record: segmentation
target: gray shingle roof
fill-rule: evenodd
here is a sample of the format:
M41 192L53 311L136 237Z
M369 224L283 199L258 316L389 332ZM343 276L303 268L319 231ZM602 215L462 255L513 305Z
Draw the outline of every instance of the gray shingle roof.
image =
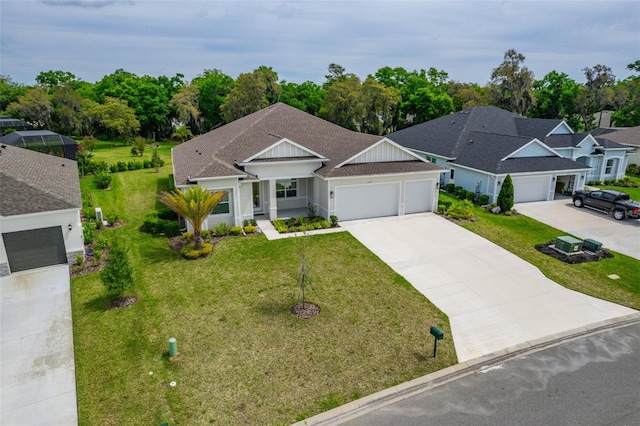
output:
M247 177L247 173L238 165L258 153L268 148L275 143L286 138L328 159L316 173L325 177L367 174L384 168L385 173L401 172L409 166L394 162L384 167L379 166L346 167L342 170L335 169L337 165L381 140L380 136L361 133L351 131L282 103L278 103L218 128L175 147L172 151L176 184L183 185L194 179L209 177ZM417 161L413 167L422 170L434 170L440 168L429 163Z
M7 145L0 145L0 186L2 195L0 199L0 215L8 216L82 207L77 165L75 161Z
M477 107L451 114L389 134L389 138L405 147L448 158L453 163L493 173L522 173L534 171L584 169L584 166L570 160L552 156L545 157L525 158L502 160L531 141L535 138L553 148L572 146L584 139L585 135L553 135L548 138L545 136L563 122L561 120L541 119L527 119L493 106Z

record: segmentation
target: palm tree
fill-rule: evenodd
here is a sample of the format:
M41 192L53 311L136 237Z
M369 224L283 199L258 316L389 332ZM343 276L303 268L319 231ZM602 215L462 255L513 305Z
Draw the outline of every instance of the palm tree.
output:
M225 195L227 191L220 191L213 193L199 186L189 188L184 192L178 188L174 193L163 192L158 200L187 220L193 228L194 241L195 245L194 249L199 251L202 247L202 242L200 236L202 224L209 215L215 208Z
M188 126L182 125L183 126L178 126L174 131L171 136L172 139L180 139L181 142L184 142L185 140L193 137L193 133L192 132Z

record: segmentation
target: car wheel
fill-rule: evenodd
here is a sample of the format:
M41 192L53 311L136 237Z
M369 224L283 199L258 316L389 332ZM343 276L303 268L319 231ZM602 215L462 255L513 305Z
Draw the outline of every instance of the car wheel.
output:
M579 208L583 207L583 200L580 198L575 198L573 201L574 206Z
M621 210L614 210L613 215L614 219L617 220L623 220L625 217L625 211Z

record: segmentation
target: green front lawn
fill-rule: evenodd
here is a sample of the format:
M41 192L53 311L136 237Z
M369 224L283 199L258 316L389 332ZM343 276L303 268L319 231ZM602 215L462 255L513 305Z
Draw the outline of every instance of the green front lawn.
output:
M292 315L290 309L300 296L296 283L297 255L296 239L269 241L262 235L228 238L217 244L211 257L189 262L170 249L167 239L139 232L143 214L158 207L155 193L168 188L169 161L158 174L148 169L116 173L110 191L93 189L91 176L81 179L82 188L93 191L95 204L106 212L115 212L127 225L100 233L100 239L118 233L129 242L130 258L135 269L137 304L121 310L107 310L108 298L97 273L72 278L72 301L79 415L81 425L130 424L288 424L380 390L457 363L452 338L440 341L437 358L432 358L433 340L428 327L435 324L451 337L447 317L348 233L311 236L313 292L307 288L307 300L319 304L321 313L308 321ZM179 361L168 360L168 338L177 338Z

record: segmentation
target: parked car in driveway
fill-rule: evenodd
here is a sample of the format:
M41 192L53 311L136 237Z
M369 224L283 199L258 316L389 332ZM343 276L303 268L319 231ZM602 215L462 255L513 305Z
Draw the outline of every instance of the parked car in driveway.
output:
M626 218L631 218L636 219L640 218L640 205L637 201L631 200L628 194L620 191L608 190L600 190L584 191L580 190L573 193L572 198L574 206L581 208L586 207L601 211L611 215L617 220L622 220Z

